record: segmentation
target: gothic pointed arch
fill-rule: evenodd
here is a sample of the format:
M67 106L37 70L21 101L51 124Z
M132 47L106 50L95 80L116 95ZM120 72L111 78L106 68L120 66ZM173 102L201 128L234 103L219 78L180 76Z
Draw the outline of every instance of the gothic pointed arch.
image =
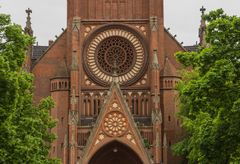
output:
M139 156L129 147L123 143L121 143L117 141L112 141L101 148L93 155L89 162L89 164L124 164L143 164L143 163Z
M146 151L140 134L132 117L128 107L125 101L119 86L116 82L113 82L109 91L108 96L101 110L95 125L91 134L89 138L80 163L86 164L90 162L93 157L104 147L114 142L120 144L121 149L123 147L128 148L129 152L134 152L138 158L145 164L149 164L150 160L149 156Z

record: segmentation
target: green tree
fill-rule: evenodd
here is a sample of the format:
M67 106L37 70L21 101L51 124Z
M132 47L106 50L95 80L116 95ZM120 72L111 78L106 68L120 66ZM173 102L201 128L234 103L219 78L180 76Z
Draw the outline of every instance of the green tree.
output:
M54 128L55 123L49 115L50 109L54 106L53 101L49 98L42 100L40 104L35 107L32 103L33 76L29 73L25 72L22 68L23 63L25 59L27 47L34 41L31 37L24 34L20 26L12 23L9 16L4 14L0 14L0 163L4 163L8 164L12 163L16 164L29 163L34 164L57 163L57 160L49 159L49 152L50 144L55 137L53 134L49 133L49 129Z
M233 162L240 162L240 18L236 16L227 16L221 8L204 16L204 19L208 22L206 36L206 41L209 45L205 48L199 48L198 52L178 52L176 56L179 62L182 63L185 68L192 68L183 70L183 78L178 87L180 103L180 110L179 115L183 122L182 126L186 129L186 134L185 139L173 146L173 149L176 154L185 156L189 161L189 163L214 164L225 164Z

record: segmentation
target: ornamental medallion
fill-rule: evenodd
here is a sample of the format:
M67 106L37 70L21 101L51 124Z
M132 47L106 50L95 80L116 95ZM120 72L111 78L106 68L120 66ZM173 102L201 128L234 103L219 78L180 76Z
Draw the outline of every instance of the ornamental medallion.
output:
M84 62L84 67L90 78L91 78L96 82L101 85L108 86L113 80L113 76L114 72L117 74L120 85L124 85L131 84L137 81L142 75L147 62L146 61L147 57L142 42L139 37L132 33L124 29L118 28L110 28L112 29L107 29L99 33L93 37L87 46L86 52L84 58L85 64Z
M108 113L104 119L103 128L106 134L112 137L117 137L121 136L125 134L128 128L127 120L123 115L121 112L115 111L113 112Z

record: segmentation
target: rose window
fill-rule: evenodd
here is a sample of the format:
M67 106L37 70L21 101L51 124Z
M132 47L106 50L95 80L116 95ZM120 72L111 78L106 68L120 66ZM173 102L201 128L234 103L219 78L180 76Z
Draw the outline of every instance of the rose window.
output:
M125 117L119 112L114 112L107 114L107 115L104 120L103 126L105 127L103 128L108 135L113 136L120 136L124 134L127 130L127 122Z
M132 44L126 39L122 37L111 37L106 39L99 45L99 47L97 51L96 59L97 63L102 70L106 73L110 75L112 75L114 71L115 70L118 76L128 72L132 67L134 63L135 59L135 53L136 53Z
M110 84L113 80L113 76L117 75L118 80L119 84L123 85L127 85L132 84L138 80L144 73L147 63L147 55L144 47L141 40L139 39L138 34L132 33L124 29L116 28L108 29L92 36L94 36L90 41L85 47L84 60L84 68L87 73L92 80L101 85L105 86Z

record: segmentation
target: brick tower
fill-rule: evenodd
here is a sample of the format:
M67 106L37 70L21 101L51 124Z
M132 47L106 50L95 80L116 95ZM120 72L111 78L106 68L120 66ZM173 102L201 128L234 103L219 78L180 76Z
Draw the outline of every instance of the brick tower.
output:
M117 164L123 163L128 164L141 164L180 163L180 159L173 156L170 147L173 143L177 141L181 131L179 120L175 116L177 110L175 86L180 78L177 72L180 66L175 60L174 53L178 51L184 51L184 49L164 27L163 0L67 0L67 28L55 42L46 47L34 46L33 50L32 71L35 76L35 101L38 102L42 97L52 96L56 104L51 114L58 122L56 127L51 130L59 136L52 145L51 156L60 158L64 164L73 164L77 163L86 164L108 164L112 163ZM43 54L39 55L39 50L44 50Z

